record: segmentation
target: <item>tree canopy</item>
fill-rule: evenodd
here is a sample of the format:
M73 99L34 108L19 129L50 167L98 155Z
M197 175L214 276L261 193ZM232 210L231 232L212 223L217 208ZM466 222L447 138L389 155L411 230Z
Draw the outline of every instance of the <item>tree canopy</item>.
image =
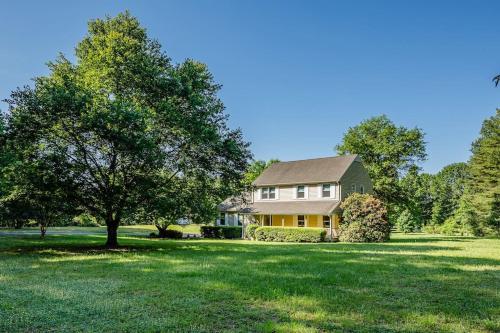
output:
M400 189L399 179L408 171L426 158L426 152L423 131L417 128L409 129L402 126L396 126L387 116L383 115L368 119L355 126L348 129L344 136L342 142L335 147L339 154L359 154L371 177L375 194L389 204L396 204L405 200Z
M247 171L245 175L245 182L249 185L266 169L270 166L275 163L280 162L280 160L278 159L271 159L268 161L260 160L256 160L252 162L249 166Z
M43 165L50 186L56 188L67 202L103 219L108 227L108 247L117 246L117 229L124 215L134 213L144 204L169 210L180 207L175 216L188 216L200 213L198 202L206 202L208 211L215 208L213 203L239 191L251 155L240 130L229 130L223 104L217 95L221 85L216 84L206 65L189 59L180 64L172 64L158 42L149 38L137 19L126 12L113 17L89 21L87 36L76 46L76 62L72 62L62 55L49 64L50 75L36 78L34 87L24 87L13 92L8 102L10 106L7 118L7 134L9 142L29 165ZM194 194L199 200L185 200Z

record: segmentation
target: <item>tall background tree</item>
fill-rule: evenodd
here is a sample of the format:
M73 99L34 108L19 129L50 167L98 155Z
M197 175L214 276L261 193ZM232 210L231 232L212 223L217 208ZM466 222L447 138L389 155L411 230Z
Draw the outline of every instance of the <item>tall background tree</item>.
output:
M250 164L246 173L245 174L245 182L247 185L251 185L254 180L266 169L270 166L275 163L280 162L280 160L278 159L271 159L267 161L267 162L263 160L255 160L251 163Z
M458 230L466 230L462 233L471 233L476 235L493 234L500 234L500 186L499 182L500 178L500 110L497 109L495 115L489 118L484 121L481 129L479 138L472 144L472 155L469 161L469 172L470 176L465 185L465 190L455 216L448 221L449 229Z
M383 115L368 119L353 127L349 128L340 144L336 146L337 152L342 155L349 154L358 154L362 159L368 171L373 182L374 193L388 205L390 210L394 211L397 206L408 201L401 189L400 179L413 168L418 168L418 163L426 159L426 150L423 131L415 127L411 129L400 126L396 126L387 116Z
M135 212L161 190L156 184L164 184L163 191L175 191L167 207L183 207L176 215L187 215L199 211L196 200L184 200L185 192L200 193L202 203L213 203L239 191L251 155L240 131L228 129L223 104L217 96L220 88L205 65L191 59L174 66L163 52L158 42L149 38L137 20L127 12L112 18L98 19L89 22L87 36L76 46L76 62L72 63L62 55L49 65L50 75L36 78L34 88L27 87L14 91L8 101L10 106L7 120L7 137L23 159L33 165L44 164L51 187L58 189L65 201L105 221L108 230L107 247L117 247L117 229L124 216ZM215 209L215 204L206 204L204 213ZM177 184L191 184L189 191ZM158 202L150 204L160 207Z

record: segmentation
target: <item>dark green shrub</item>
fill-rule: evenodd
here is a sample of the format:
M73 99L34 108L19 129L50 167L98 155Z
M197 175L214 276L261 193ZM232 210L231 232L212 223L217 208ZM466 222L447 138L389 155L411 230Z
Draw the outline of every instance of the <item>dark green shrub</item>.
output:
M203 238L229 239L241 238L242 232L242 227L234 226L201 226L200 228L201 234Z
M248 224L246 228L246 237L250 239L255 239L255 233L256 229L260 227L258 224Z
M339 240L346 242L380 242L387 241L390 236L390 231L391 227L387 219L387 211L385 205L378 199L368 194L363 194L355 193L351 195L342 203L341 208L343 209L342 222L340 228L340 233Z
M182 232L177 230L168 229L164 231L165 238L176 239L180 239L183 237L183 233Z
M255 233L255 239L261 241L288 242L311 242L315 243L324 241L326 234L325 230L322 228L312 228L290 227L286 228L280 227L271 227L265 226L256 228Z

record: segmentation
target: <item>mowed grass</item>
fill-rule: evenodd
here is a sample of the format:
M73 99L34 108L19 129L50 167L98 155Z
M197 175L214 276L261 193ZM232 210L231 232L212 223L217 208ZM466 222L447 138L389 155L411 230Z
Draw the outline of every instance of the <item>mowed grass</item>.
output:
M500 240L420 235L405 235L395 234L390 242L382 244L356 244L334 243L312 244L286 244L214 240L185 240L173 241L141 238L124 235L119 239L123 248L113 251L102 250L99 246L105 241L104 235L53 235L42 241L36 236L0 237L0 331L17 332L51 331L80 332L345 332L500 332Z
M48 227L48 233L62 233L60 232L69 233L106 233L106 226L96 227ZM153 225L146 225L142 224L140 225L128 225L119 227L119 233L124 234L132 234L143 233L145 236L152 232L156 232L159 230ZM188 224L186 225L171 225L167 228L191 234L200 234L200 224ZM12 229L0 228L0 232L32 233L39 233L39 227L26 227L21 229Z

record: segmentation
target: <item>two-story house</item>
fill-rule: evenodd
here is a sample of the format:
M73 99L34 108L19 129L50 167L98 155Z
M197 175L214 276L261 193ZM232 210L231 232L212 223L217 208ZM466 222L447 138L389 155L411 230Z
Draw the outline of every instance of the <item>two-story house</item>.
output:
M217 225L244 225L251 222L258 223L264 226L293 227L310 227L326 229L329 238L338 236L340 217L340 203L352 192L372 193L372 183L366 170L359 156L355 155L341 156L275 163L265 170L254 182L254 190L244 204L238 202L234 200L227 200L219 206L221 214L217 221Z

